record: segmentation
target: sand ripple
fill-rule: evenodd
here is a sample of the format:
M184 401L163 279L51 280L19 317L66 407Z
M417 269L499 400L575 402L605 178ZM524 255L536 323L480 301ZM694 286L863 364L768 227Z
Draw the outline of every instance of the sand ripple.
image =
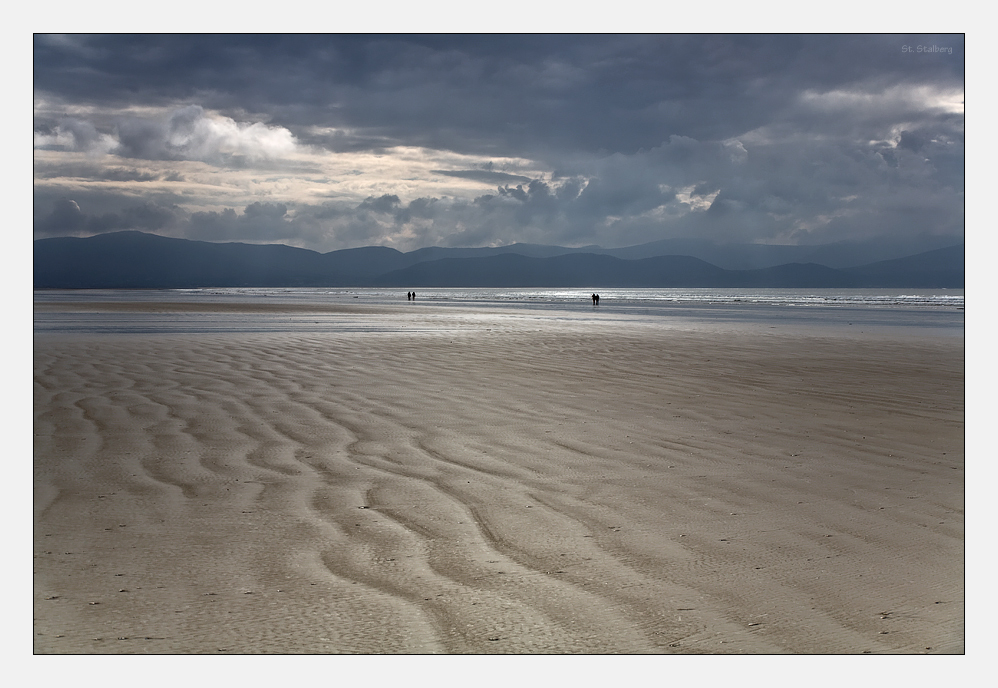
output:
M640 653L655 652L960 652L963 647L963 427L961 342L853 340L760 334L723 338L696 333L523 326L482 320L453 332L35 337L35 412L36 652Z

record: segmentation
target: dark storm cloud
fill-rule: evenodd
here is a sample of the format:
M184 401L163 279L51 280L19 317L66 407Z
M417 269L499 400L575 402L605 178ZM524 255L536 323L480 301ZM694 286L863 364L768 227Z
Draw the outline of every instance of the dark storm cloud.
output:
M395 145L467 156L450 169L436 163L426 171L439 177L491 185L495 191L462 198L428 195L413 176L372 186L374 194L316 205L314 198L257 206L250 204L174 217L170 228L189 236L296 242L326 249L364 241L418 245L526 241L613 246L681 235L743 241L822 242L878 234L963 234L963 36L722 35L259 36L133 35L51 37L35 36L36 148L51 154L115 155L114 164L92 163L90 179L125 182L183 180L180 170L143 170L138 162L195 160L225 168L327 174L318 163L289 159L290 151L315 150L334 158L364 151L387 158ZM35 188L52 219L36 222L36 231L50 232L58 220L80 232L124 218L123 208L93 208L82 222L68 206L52 207L63 188ZM46 159L36 178L68 176L71 170ZM468 159L518 159L518 164L502 168ZM916 53L903 48L937 45L953 52Z
M135 118L122 119L118 124L117 129L119 145L115 152L125 157L148 159L172 159L177 157L170 152L168 144L169 127L156 122Z
M196 212L191 217L185 231L189 238L200 238L211 241L237 241L241 240L252 241L264 241L276 235L281 235L282 225L286 223L287 205L280 203L266 203L256 202L244 207L242 214L238 214L232 209L226 209L221 212Z
M398 228L415 220L433 219L437 217L437 211L441 210L445 216L451 207L447 206L438 206L439 199L422 197L413 200L407 204L403 204L397 195L393 194L367 198L358 207L358 218L376 218L378 223L393 222Z
M125 182L134 181L140 182L165 181L183 181L183 176L176 173L157 174L135 168L113 167L103 167L93 164L71 164L56 166L43 166L35 172L36 178L45 179L52 179L68 177L86 178L92 180Z
M70 44L38 36L35 41L36 88L69 100L97 105L160 104L194 101L232 115L242 112L267 112L275 123L292 128L317 125L358 128L391 140L463 150L498 144L520 150L542 144L592 151L630 152L660 144L673 133L699 139L724 139L771 122L775 113L790 110L801 90L827 91L846 86L874 94L897 84L931 82L963 86L962 38L887 36L441 36L238 36L75 36ZM903 44L953 44L953 56L902 54Z
M36 217L34 230L37 237L54 236L81 236L121 230L137 230L155 232L176 226L182 215L174 209L147 202L127 207L118 212L95 214L85 213L76 201L68 198L60 198L53 203L50 213Z
M35 230L37 234L46 235L77 235L87 226L88 220L74 199L59 199L55 204L50 214L39 221L36 219Z
M460 170L456 171L436 170L432 170L433 173L448 176L478 181L488 184L515 183L520 182L531 182L530 178L525 176L487 170Z
M48 123L36 121L36 147L43 150L63 150L88 152L108 147L107 136L100 133L92 122L70 117L60 118L56 123Z
M395 211L400 205L400 200L398 196L393 194L388 196L387 194L377 198L371 197L364 200L357 208L362 211L372 211L376 213L390 213Z

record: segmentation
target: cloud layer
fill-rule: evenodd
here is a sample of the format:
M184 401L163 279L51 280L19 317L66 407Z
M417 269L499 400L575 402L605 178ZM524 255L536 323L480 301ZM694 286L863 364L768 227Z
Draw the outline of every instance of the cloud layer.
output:
M138 36L37 36L35 42L35 236L82 235L128 228L212 241L281 242L325 251L375 243L407 250L428 245L498 245L521 241L550 244L620 246L674 237L704 237L720 242L817 243L877 237L904 243L928 236L963 236L963 41L961 36ZM915 52L904 47L936 45L953 51Z

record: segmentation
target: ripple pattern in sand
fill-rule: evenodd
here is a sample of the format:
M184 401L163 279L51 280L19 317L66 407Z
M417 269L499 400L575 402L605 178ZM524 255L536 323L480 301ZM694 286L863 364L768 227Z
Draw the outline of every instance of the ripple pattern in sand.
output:
M35 595L60 606L57 614L37 601L40 651L96 652L437 652L504 653L913 651L923 624L946 619L911 602L904 582L879 581L894 635L882 634L848 600L858 580L843 577L861 561L875 561L898 528L913 528L929 514L952 521L927 530L942 552L957 552L962 541L961 491L944 487L951 466L865 461L873 452L914 456L925 444L903 439L927 419L958 430L960 410L917 406L935 377L908 391L888 375L873 376L882 386L811 393L805 382L814 361L767 361L765 342L743 347L723 366L689 370L700 363L685 350L654 350L626 338L496 329L466 333L224 336L53 339L35 345L36 558L76 568L68 594L54 577L42 575ZM928 562L931 587L946 605L963 603L941 562ZM807 424L788 425L776 401L793 393L793 404L819 410ZM857 471L886 484L834 493L835 482L852 485ZM779 520L792 512L804 522L793 534L781 533ZM859 427L846 421L852 407L875 407ZM963 446L937 432L931 441L961 454ZM841 576L832 593L815 581L822 576ZM807 505L837 499L833 516ZM740 404L722 403L733 392L748 397ZM782 501L776 516L757 508ZM933 505L915 511L909 496ZM858 442L862 432L885 442ZM915 557L894 544L893 556Z

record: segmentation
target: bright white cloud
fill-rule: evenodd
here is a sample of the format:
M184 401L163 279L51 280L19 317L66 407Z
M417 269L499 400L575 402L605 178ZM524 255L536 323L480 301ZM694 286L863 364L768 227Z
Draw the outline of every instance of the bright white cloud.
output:
M964 110L964 91L930 85L910 85L904 84L873 92L856 90L836 89L823 92L811 89L805 90L800 94L800 102L804 107L823 112L847 113L851 119L864 112L881 112L885 113L938 111L953 114L962 114Z
M292 133L287 128L256 122L238 122L228 117L208 112L196 104L168 112L129 114L117 118L113 131L100 131L91 120L75 116L61 119L56 127L49 132L35 131L34 148L84 152L98 156L112 153L125 158L184 160L196 160L218 163L229 162L234 156L254 161L276 160L291 156L299 149Z
M221 156L244 156L252 160L278 159L293 154L297 147L295 138L288 129L277 126L269 126L259 122L247 123L237 122L231 118L207 113L199 106L193 105L176 111L170 114L167 141L169 148L186 157L202 160L211 160Z
M676 199L689 206L691 210L698 211L704 211L708 209L721 190L716 190L710 193L700 194L695 194L696 185L691 185L676 192Z

